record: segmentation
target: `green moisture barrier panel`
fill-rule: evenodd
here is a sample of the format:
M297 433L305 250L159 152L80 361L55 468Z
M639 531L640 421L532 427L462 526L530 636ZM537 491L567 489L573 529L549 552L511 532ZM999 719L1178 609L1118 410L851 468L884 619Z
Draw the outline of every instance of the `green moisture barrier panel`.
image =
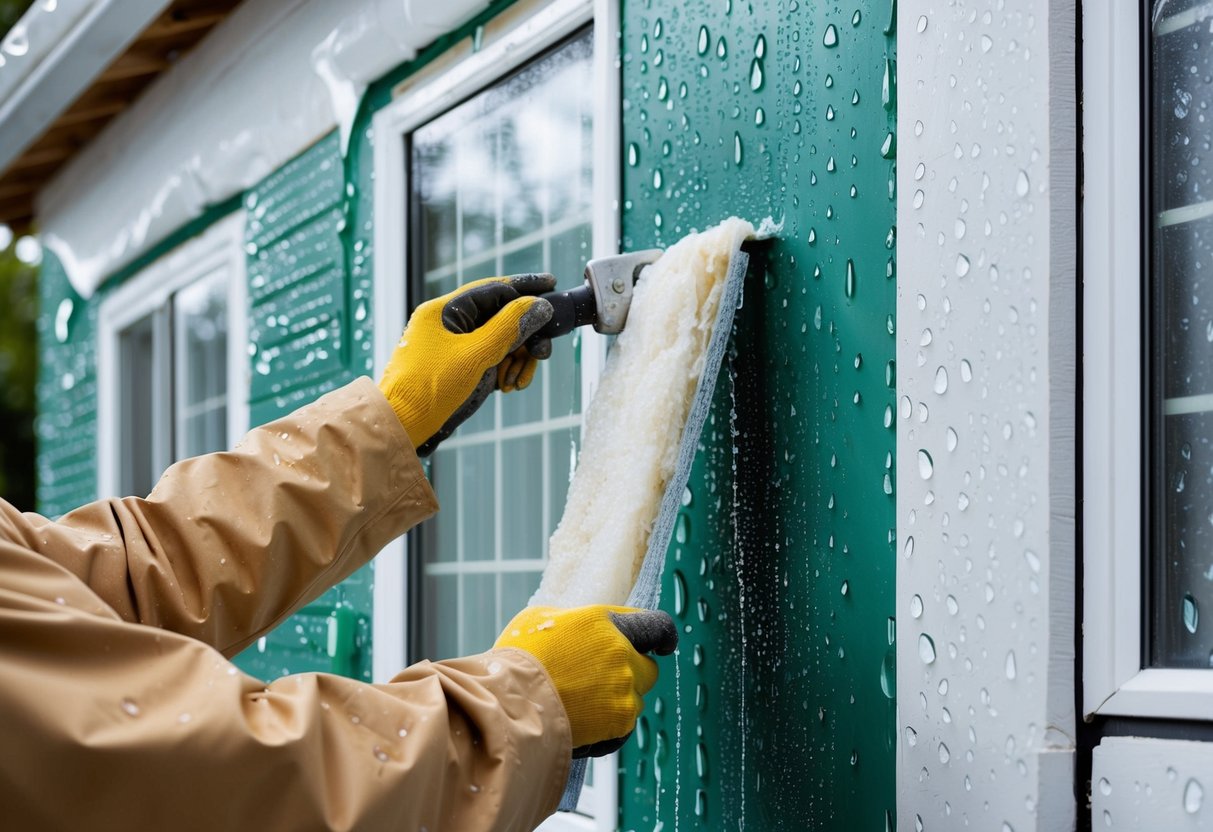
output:
M338 136L333 132L248 191L243 201L247 214L245 234L249 285L249 338L252 367L250 390L251 423L256 426L284 415L353 379L364 370L351 367L351 356L358 348L356 341L368 340L366 301L354 308L342 237L348 204ZM267 680L291 673L323 671L370 680L370 623L372 599L372 569L363 568L284 622L235 659L237 666L254 675Z
M96 422L97 401L96 380L96 321L100 297L85 302L73 289L59 260L46 249L39 273L40 311L38 321L39 355L37 439L37 495L39 512L50 517L57 517L96 498L97 451Z
M894 6L887 0L843 6L800 0L700 0L663 4L626 0L623 21L624 249L662 245L735 214L756 222L771 214L784 228L754 266L668 558L661 605L678 621L683 641L675 658L664 660L662 677L621 760L621 829L891 830L895 797L894 535L895 73Z

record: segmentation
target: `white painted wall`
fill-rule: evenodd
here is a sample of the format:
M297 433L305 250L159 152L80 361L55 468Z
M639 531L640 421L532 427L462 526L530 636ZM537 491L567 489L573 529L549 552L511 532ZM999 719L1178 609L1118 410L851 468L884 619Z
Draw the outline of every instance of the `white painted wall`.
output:
M1092 828L1119 830L1166 830L1170 832L1187 832L1191 830L1213 830L1213 743L1131 737L1105 738L1094 750L1091 794Z
M1074 0L901 0L898 18L898 560L897 581L899 741L898 806L900 829L1064 830L1074 827L1074 578L1076 161Z

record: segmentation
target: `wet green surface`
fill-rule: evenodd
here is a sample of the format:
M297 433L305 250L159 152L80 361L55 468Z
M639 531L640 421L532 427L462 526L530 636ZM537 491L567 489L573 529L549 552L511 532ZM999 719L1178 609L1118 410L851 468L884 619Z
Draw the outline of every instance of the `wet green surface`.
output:
M662 678L621 765L621 829L884 829L894 805L893 485L894 140L893 8L887 0L846 7L814 3L713 1L672 4L624 3L624 249L666 244L735 213L756 222L769 215L784 224L777 240L753 270L669 556L662 603L684 632L677 659L664 661Z

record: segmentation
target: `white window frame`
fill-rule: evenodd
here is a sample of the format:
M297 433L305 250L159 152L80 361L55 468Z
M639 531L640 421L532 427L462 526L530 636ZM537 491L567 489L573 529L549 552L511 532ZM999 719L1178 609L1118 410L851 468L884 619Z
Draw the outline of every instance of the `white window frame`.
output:
M374 196L375 375L383 371L406 321L408 258L407 221L409 182L402 140L409 133L506 76L588 24L593 24L592 257L618 253L621 166L620 126L621 104L618 63L619 4L610 0L524 0L504 11L486 26L478 51L462 43L401 85L394 100L377 113L373 120L375 185ZM407 661L407 600L409 596L405 537L389 544L375 560L372 679L382 683L398 673ZM615 755L610 755L595 765L606 776L584 792L576 814L555 814L539 828L545 832L586 832L616 829L618 803ZM581 343L581 402L590 402L605 360L606 338L585 329Z
M228 330L227 361L229 385L227 407L227 428L229 440L233 444L247 432L249 423L248 394L250 379L247 350L247 286L244 244L245 212L241 208L217 221L199 235L176 247L127 280L104 299L98 312L98 414L97 433L98 453L97 490L100 497L119 496L121 439L119 339L122 332L140 319L168 305L175 293L199 281L211 279L215 271L225 266L228 270ZM169 464L176 458L176 446L170 452ZM178 372L175 365L169 372Z
M1140 123L1143 79L1140 72L1141 8L1134 2L1088 8L1083 15L1084 188L1083 301L1083 535L1084 539L1083 714L1204 720L1213 712L1213 670L1143 668L1142 429L1141 308L1142 216Z

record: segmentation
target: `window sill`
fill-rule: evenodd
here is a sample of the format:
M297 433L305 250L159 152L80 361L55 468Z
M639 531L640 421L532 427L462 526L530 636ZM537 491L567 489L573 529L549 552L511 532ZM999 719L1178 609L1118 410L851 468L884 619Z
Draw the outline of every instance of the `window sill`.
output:
M1106 715L1206 720L1213 711L1213 670L1197 669L1168 669L1151 668L1142 670L1124 683L1095 710L1099 715Z

